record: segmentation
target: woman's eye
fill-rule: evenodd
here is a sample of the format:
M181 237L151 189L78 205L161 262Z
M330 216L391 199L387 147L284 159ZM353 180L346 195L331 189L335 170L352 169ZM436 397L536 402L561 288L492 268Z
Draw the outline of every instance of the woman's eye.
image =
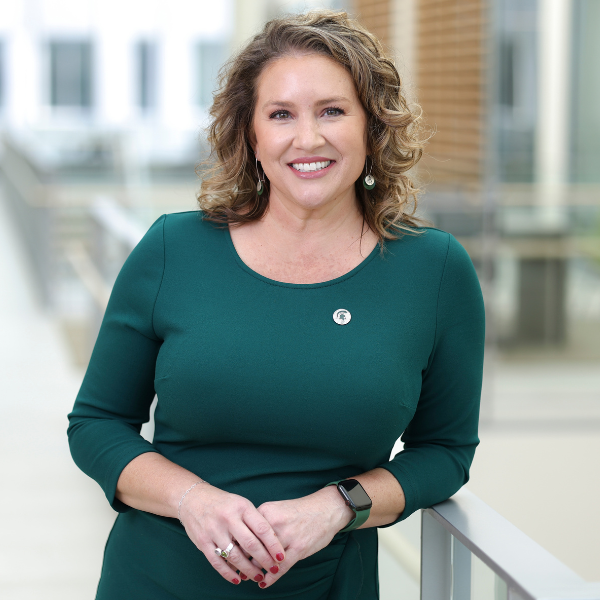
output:
M328 116L338 116L344 114L344 112L341 108L330 107L325 110L325 114Z
M280 110L271 114L270 117L272 119L284 119L288 117L289 117L289 112L285 110Z

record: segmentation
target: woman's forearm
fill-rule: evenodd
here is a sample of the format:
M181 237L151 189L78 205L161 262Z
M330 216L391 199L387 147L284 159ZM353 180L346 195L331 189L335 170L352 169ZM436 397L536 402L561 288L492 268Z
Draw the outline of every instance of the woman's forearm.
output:
M374 527L388 524L394 522L405 509L405 498L404 493L397 479L388 471L382 468L377 468L354 477L363 487L373 502L368 520L360 528ZM316 492L316 494L323 497L334 512L348 523L354 514L346 507L342 518L342 512L344 508L344 501L333 485Z
M175 464L156 452L148 452L138 456L129 463L122 472L117 483L116 496L123 503L133 508L163 516L177 518L179 502L186 490L200 479L197 475Z
M137 457L128 464L122 472L117 484L116 497L125 504L133 508L163 516L176 518L180 499L185 491L200 479L197 475L173 463L158 453L148 452ZM377 468L352 478L359 481L373 502L369 518L360 528L384 525L395 521L405 508L405 498L402 488L396 478L387 469ZM316 492L327 498L334 509L340 513L342 520L346 517L352 518L351 512L343 506L343 500L335 488L331 487Z
M371 499L373 504L368 520L359 528L375 527L388 524L394 522L404 510L405 506L405 497L403 489L397 479L388 470L381 468L377 468L352 478L359 481Z

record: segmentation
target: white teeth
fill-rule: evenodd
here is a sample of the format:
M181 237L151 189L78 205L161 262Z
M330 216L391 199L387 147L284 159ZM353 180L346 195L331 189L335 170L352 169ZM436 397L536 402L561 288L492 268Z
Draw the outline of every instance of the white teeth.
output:
M320 162L304 163L292 163L292 167L297 170L301 172L308 172L320 170L326 168L330 165L332 161L318 161Z

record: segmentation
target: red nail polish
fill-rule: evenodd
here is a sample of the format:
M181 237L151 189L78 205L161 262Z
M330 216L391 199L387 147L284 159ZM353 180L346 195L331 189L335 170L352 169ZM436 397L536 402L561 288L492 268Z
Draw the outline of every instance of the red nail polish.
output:
M284 560L284 555L282 553L278 553L276 556L276 559L281 562L282 561Z
M233 584L238 585L240 582L241 581L236 578L235 578L232 580Z
M244 573L240 573L240 576L242 580L245 580L249 578L244 574Z
M264 588L265 588L267 584L264 582L260 582L259 585L259 587Z
M258 574L254 576L254 581L259 582L263 581L264 578L262 574Z
M271 573L276 574L278 573L279 569L279 567L274 565L269 569Z

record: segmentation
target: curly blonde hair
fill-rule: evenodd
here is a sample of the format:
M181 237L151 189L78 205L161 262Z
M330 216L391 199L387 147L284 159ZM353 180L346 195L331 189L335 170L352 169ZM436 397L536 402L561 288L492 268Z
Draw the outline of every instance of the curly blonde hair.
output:
M265 193L259 196L256 190L258 178L254 154L249 140L257 95L257 80L266 66L281 57L297 53L318 54L331 58L346 69L354 81L358 95L367 114L367 146L376 186L373 190L365 190L360 177L354 186L366 225L379 237L382 247L385 239L395 239L401 231L414 231L421 223L415 216L418 190L406 173L420 160L424 143L421 139L421 110L410 108L402 92L400 77L392 61L386 55L379 41L346 13L327 10L318 10L271 20L242 50L225 64L221 71L219 88L210 111L212 120L208 130L208 140L212 149L209 159L200 165L197 172L203 179L197 199L205 219L224 224L241 224L260 219L268 208L269 182L265 181Z

